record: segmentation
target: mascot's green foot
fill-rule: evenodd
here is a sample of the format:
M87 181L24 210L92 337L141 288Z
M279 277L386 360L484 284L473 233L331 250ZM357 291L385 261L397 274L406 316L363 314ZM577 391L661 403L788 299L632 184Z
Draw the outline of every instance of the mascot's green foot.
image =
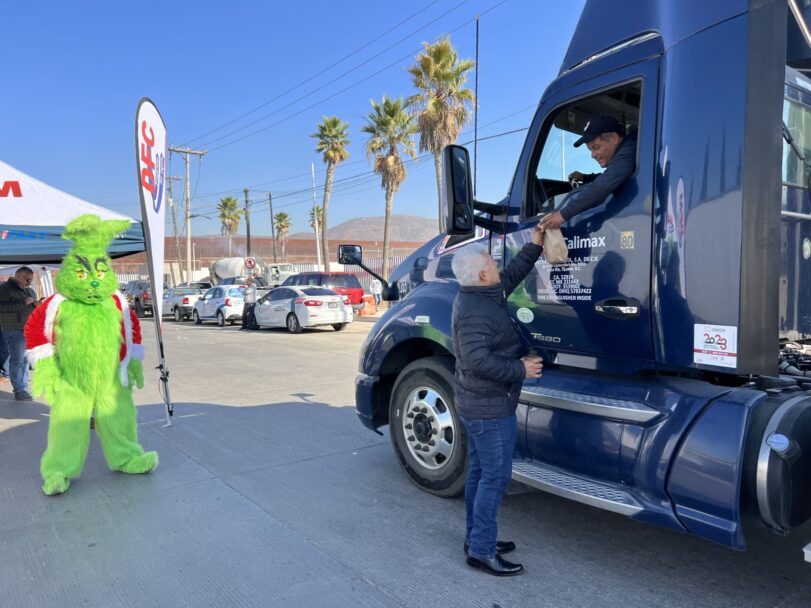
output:
M121 472L129 474L141 474L151 472L158 464L158 454L154 451L150 451L132 459L119 469Z
M51 475L46 478L42 487L42 491L49 496L60 494L65 492L69 488L70 482L68 478L58 473Z

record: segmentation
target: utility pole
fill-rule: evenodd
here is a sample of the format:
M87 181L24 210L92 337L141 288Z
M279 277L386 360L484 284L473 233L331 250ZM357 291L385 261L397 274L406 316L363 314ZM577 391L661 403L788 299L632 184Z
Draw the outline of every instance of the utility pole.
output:
M320 270L322 264L321 259L319 228L320 218L317 212L316 189L314 163L311 163L312 179L313 188L312 192L313 198L313 222L316 242L317 266ZM326 272L326 263L324 269Z
M206 150L194 150L189 148L185 148L170 146L169 151L184 155L185 167L185 197L186 203L185 207L186 237L186 281L190 283L193 279L192 256L191 213L190 167L189 155L196 155L201 158L206 154Z
M275 223L272 204L272 192L269 192L268 195L269 201L270 217L271 223L272 245L272 249L273 259L274 263L277 262L276 243L275 227Z
M176 176L167 176L169 195L169 204L171 209L172 215L173 230L174 236L175 252L178 265L178 273L182 280L182 261L180 255L179 234L178 232L176 208L174 204L172 183L183 178ZM174 271L172 275L174 278Z
M251 239L250 224L249 203L250 205L249 196L249 189L245 187L244 191L245 199L245 207L244 211L245 215L246 227L247 238L246 245L247 257L251 257Z

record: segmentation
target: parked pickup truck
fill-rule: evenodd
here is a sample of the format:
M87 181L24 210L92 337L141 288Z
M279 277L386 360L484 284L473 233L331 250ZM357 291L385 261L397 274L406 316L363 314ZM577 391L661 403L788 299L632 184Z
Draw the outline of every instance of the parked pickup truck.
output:
M194 309L194 305L203 294L203 290L195 287L177 287L168 289L164 292L163 301L163 315L173 317L178 322L188 320L191 316Z
M139 318L143 318L148 313L153 314L153 298L149 281L143 280L133 280L128 282L124 289L124 294L130 306Z

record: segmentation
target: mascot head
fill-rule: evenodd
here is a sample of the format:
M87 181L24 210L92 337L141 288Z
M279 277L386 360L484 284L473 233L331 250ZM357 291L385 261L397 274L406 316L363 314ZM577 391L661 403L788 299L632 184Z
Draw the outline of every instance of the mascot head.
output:
M127 220L113 220L103 221L97 216L88 214L77 217L68 223L61 238L76 242L63 260L62 266L56 278L56 289L66 298L88 304L97 304L106 300L119 289L119 284L111 266L111 261L106 252L108 246L117 234L125 232L131 223Z

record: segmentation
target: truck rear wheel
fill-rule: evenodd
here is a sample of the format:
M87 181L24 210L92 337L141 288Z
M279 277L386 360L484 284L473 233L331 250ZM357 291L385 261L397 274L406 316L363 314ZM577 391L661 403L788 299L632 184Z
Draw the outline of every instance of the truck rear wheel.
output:
M394 385L390 407L389 418L390 434L395 453L404 471L411 481L426 492L445 497L457 496L464 490L468 458L465 433L453 402L453 361L446 357L428 357L413 362L402 371Z

